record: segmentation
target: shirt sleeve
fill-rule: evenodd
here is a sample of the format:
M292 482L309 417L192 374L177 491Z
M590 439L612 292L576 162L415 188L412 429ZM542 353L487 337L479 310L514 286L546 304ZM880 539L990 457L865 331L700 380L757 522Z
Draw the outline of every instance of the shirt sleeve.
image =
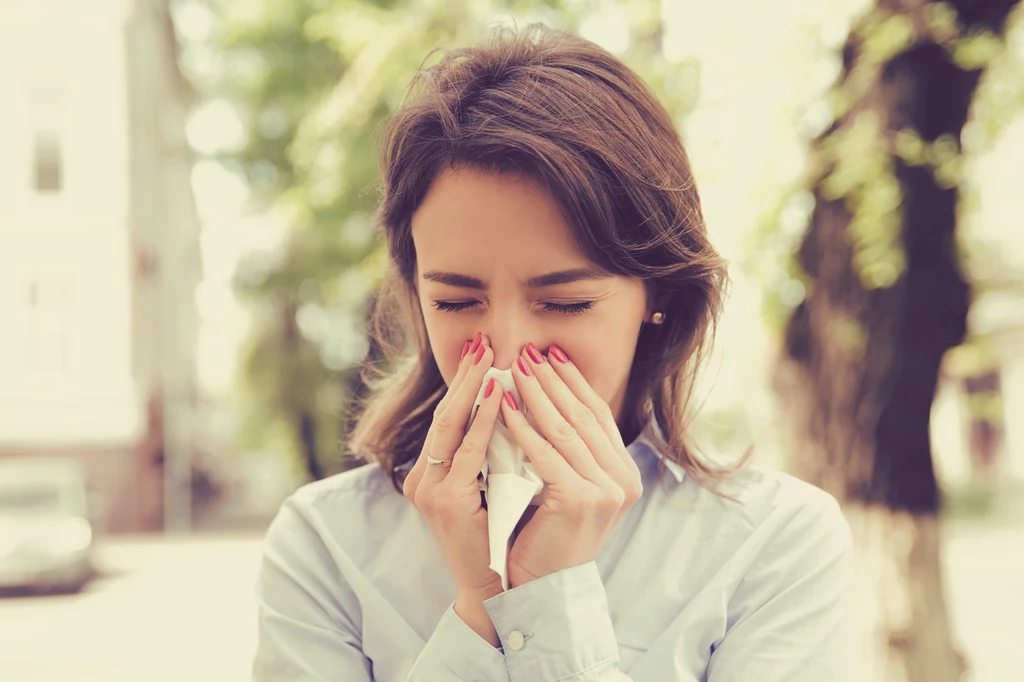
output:
M632 679L620 671L618 647L608 609L606 593L595 562L591 562L559 571L508 590L484 601L484 605L494 624L503 647L510 682L600 682L627 681Z
M709 660L707 682L849 682L854 668L851 655L853 639L851 597L854 573L853 542L850 528L835 498L828 495L823 503L808 504L782 525L777 537L773 537L739 585L730 602L729 615L730 626Z
M503 654L469 627L455 612L454 603L448 607L410 672L407 682L462 680L477 682L511 682Z
M294 495L285 501L268 529L255 588L258 609L257 644L252 667L252 682L372 682L372 661L363 654L361 641L362 617L360 602L342 575L320 537L303 515L302 506ZM484 682L509 682L504 656L469 627L455 612L453 603L443 615L409 672L405 682L442 682L468 680Z

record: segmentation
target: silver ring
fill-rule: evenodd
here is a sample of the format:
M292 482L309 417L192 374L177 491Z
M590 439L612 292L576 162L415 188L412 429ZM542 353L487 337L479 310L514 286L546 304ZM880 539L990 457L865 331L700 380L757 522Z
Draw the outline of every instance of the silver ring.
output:
M436 459L427 454L427 463L431 465L438 465L446 468L450 467L453 461L453 458L443 459Z

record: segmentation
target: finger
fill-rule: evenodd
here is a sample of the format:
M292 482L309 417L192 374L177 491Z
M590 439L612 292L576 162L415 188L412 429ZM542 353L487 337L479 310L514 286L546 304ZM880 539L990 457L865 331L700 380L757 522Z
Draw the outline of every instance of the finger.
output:
M558 375L573 394L585 405L590 409L599 424L613 444L617 446L616 451L620 457L633 461L627 450L616 422L610 408L601 396L596 392L577 367L561 348L552 344L547 355L548 364Z
M461 358L456 374L444 395L437 405L420 454L405 480L403 490L407 498L412 499L419 484L426 466L426 455L430 453L432 439L436 424L450 403L451 398L461 385L473 364L474 354L467 352ZM481 335L480 345L486 342L486 337Z
M467 433L466 428L472 408L482 384L483 377L493 362L494 355L488 344L482 341L475 355L468 354L462 361L470 363L464 379L455 391L443 412L435 422L435 428L429 448L429 455L436 459L454 458ZM450 475L448 468L438 465L427 465L424 471L422 483L426 484L437 483ZM476 480L477 471L469 478L464 477L459 480L467 484ZM460 466L460 473L465 470Z
M406 478L403 487L403 493L410 500L414 499L417 490L422 480L423 474L427 465L426 457L429 453L435 426L440 415L443 411L445 406L443 397L434 410L434 415L430 426L424 440L424 444L416 461Z
M533 369L535 365L523 355L514 363L513 376L527 409L537 424L541 435L554 447L580 476L599 485L605 486L613 481L601 468L573 425L556 408L540 384Z
M578 370L574 378L575 391L555 369L550 351L547 360L531 342L527 347L523 356L544 392L557 411L571 424L599 466L617 481L623 481L631 472L632 457L626 452L625 460L620 453L620 448L625 452L617 426L606 403L596 393ZM582 400L577 392L584 390L597 400L594 408ZM611 429L618 438L610 437L605 424L611 420ZM599 414L604 416L599 420Z
M492 377L489 381L476 416L457 451L448 478L455 477L455 481L475 480L483 466L504 392L502 386Z
M610 450L597 451L602 467L608 470L625 494L630 504L624 505L620 513L624 513L632 503L639 499L643 493L642 476L634 459L625 446L620 432L611 409L604 400L593 388L576 366L562 349L553 344L548 349L546 365L557 374L565 385L580 402L587 406L597 423L607 436L612 446ZM612 466L609 461L609 456L617 459L619 466Z
M505 423L517 444L521 447L542 480L549 485L575 486L584 483L583 479L554 447L538 433L525 417L521 409L513 408L509 401L515 398L509 393L501 402L501 408Z

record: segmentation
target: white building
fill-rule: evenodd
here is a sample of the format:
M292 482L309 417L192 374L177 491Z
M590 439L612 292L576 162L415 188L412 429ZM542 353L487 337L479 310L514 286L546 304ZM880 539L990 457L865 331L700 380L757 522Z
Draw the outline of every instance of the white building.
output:
M0 1L0 343L0 456L61 453L76 456L85 463L94 490L104 497L110 530L154 529L163 525L164 503L161 463L165 449L179 484L187 485L187 459L194 388L195 285L199 278L198 229L189 182L189 163L183 131L187 93L176 65L174 33L163 0L36 0L20 3Z

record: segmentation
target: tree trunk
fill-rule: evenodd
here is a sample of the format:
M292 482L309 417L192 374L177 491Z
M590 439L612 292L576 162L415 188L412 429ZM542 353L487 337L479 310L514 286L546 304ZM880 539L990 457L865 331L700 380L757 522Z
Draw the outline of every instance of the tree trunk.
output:
M324 468L319 460L317 452L317 428L315 416L309 411L301 408L296 410L293 416L297 438L300 444L304 463L309 477L313 480L319 480L325 477Z
M303 464L310 479L319 480L325 478L325 471L318 454L317 439L318 441L316 416L305 400L295 400L290 396L286 396L281 402L282 407L288 414L288 418L293 430L294 437L301 453ZM280 319L283 351L288 358L299 358L301 340L296 318L298 306L294 303L290 302L283 307ZM296 371L300 365L297 359L292 366ZM285 385L290 384L286 380Z
M807 296L791 315L775 381L794 435L794 469L802 476L845 501L859 546L862 587L875 593L878 607L869 617L879 636L869 664L877 676L862 679L950 682L961 680L966 666L951 640L941 581L939 499L929 440L929 418L941 362L946 350L963 342L970 291L959 269L955 241L959 140L984 65L958 66L949 49L970 32L984 28L999 36L1016 0L929 2L921 0L878 0L875 9L856 24L843 50L843 71L835 93L842 111L834 123L814 143L812 153L814 210L797 259L807 278ZM958 25L934 20L939 5L959 11Z

